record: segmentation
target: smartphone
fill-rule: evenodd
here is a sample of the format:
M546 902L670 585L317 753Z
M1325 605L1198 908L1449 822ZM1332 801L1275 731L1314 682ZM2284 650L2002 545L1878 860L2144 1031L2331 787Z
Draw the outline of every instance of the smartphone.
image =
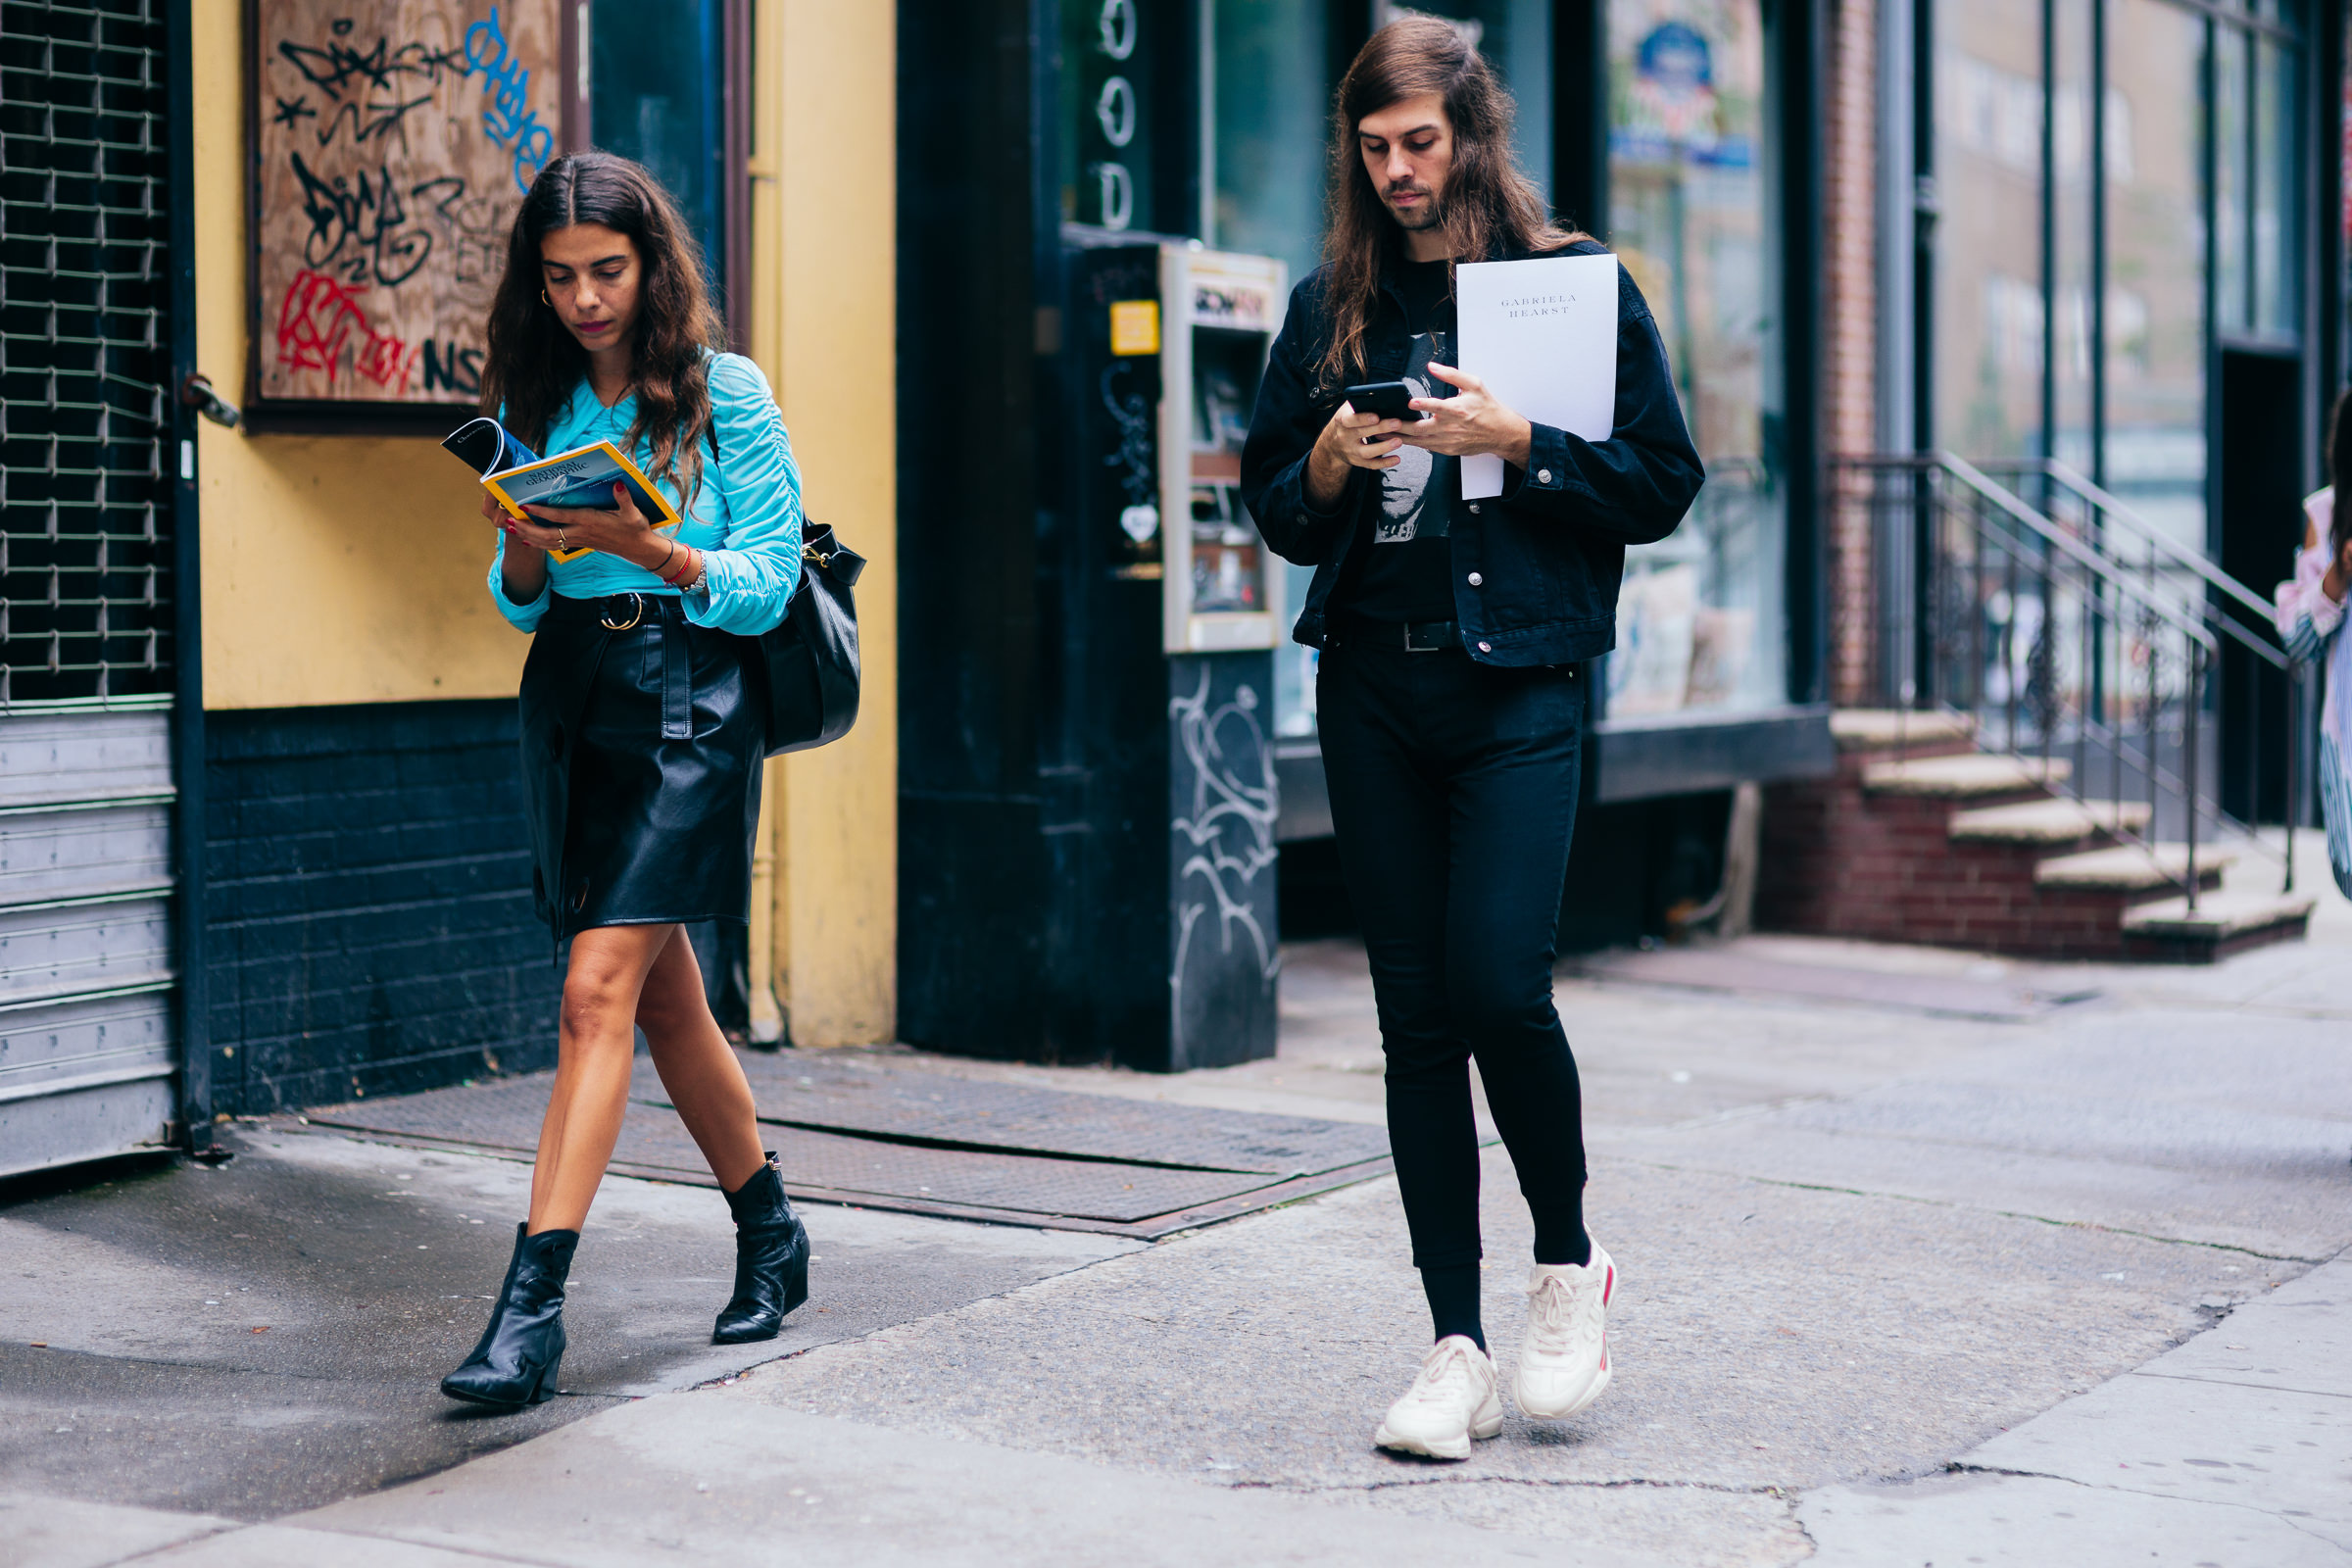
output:
M1410 424L1428 416L1409 408L1409 401L1419 394L1409 382L1398 379L1347 386L1345 390L1346 401L1358 415L1373 414L1382 418L1400 419Z

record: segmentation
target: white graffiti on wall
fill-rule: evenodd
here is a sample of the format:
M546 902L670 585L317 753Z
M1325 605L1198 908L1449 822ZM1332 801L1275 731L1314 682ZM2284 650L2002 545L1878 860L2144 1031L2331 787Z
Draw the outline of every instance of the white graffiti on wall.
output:
M1253 685L1240 684L1231 702L1210 708L1211 672L1203 667L1195 694L1171 699L1169 710L1192 779L1191 810L1172 819L1172 831L1191 849L1178 873L1177 911L1179 929L1171 975L1175 1051L1179 1060L1186 1058L1184 984L1197 924L1214 910L1220 951L1231 955L1239 931L1250 942L1262 978L1271 985L1280 967L1280 952L1257 916L1252 897L1256 879L1277 860L1274 834L1279 802L1273 758L1256 711L1260 702Z

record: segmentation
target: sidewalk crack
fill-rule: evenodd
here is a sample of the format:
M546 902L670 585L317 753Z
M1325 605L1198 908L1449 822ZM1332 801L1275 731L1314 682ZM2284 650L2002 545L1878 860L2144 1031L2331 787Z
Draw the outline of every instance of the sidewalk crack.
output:
M2092 1483L2070 1476L1955 1460L1944 1467L1947 1474L1977 1474L2018 1479L2045 1479L2085 1490L2102 1491L2124 1495L2157 1498L2243 1511L2279 1521L2303 1535L2336 1548L2352 1562L2352 1548L2280 1511L2225 1497L2187 1495L2105 1483Z

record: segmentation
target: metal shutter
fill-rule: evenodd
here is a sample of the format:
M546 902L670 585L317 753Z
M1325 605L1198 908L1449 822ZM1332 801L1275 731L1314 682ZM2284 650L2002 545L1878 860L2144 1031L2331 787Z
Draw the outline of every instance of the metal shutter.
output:
M68 5L0 0L0 1175L112 1153L165 1141L173 1113L171 712L172 581L168 305L170 239L166 26L161 0Z

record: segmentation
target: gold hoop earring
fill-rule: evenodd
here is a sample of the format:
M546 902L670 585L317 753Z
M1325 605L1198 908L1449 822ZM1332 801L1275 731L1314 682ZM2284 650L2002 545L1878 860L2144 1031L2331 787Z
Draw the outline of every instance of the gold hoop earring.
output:
M540 296L544 305L549 305L552 309L552 301L549 297L547 292L544 288L540 291Z

